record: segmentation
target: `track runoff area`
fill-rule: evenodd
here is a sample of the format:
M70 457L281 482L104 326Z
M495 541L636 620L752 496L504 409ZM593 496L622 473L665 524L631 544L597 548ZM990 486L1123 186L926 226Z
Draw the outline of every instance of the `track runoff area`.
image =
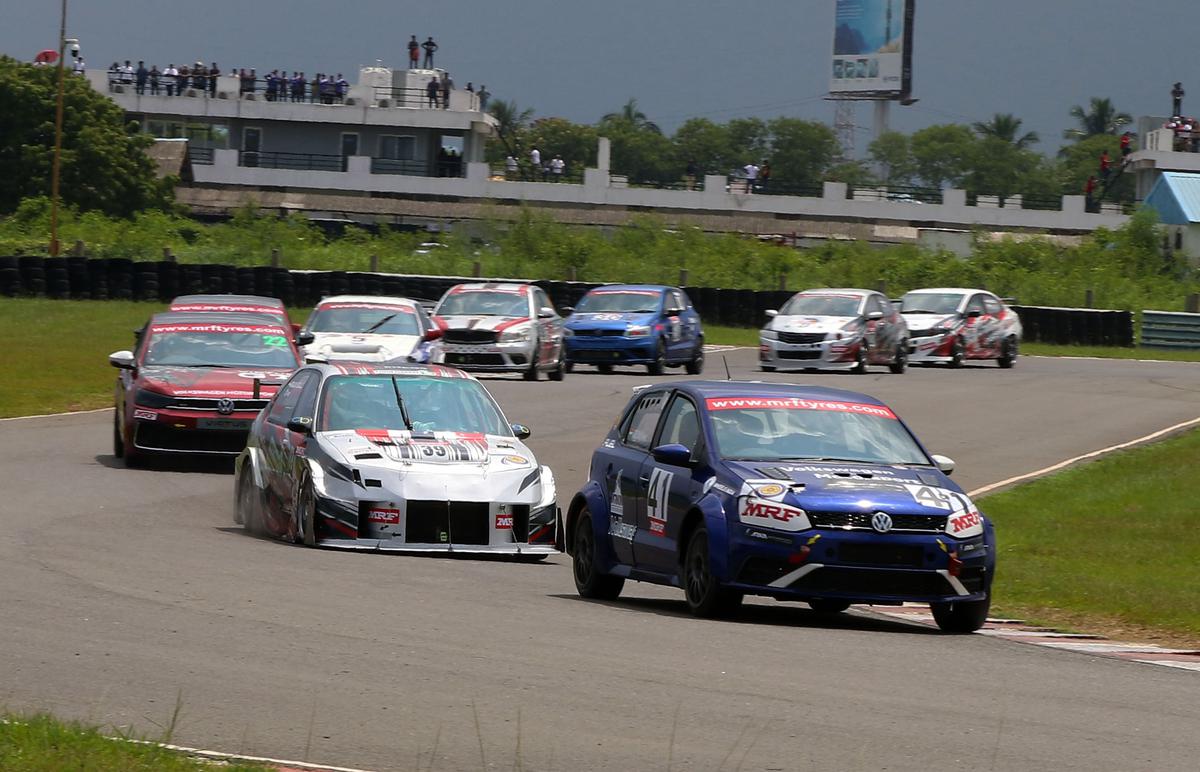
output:
M862 610L824 619L796 606L752 598L733 622L690 618L678 590L631 583L613 604L579 600L566 556L533 565L493 560L451 560L313 550L249 537L232 524L232 481L226 465L189 464L128 471L110 457L111 412L0 422L0 471L5 479L0 560L4 700L10 710L51 709L62 716L152 731L183 704L173 741L190 748L364 769L519 767L554 769L729 768L948 769L983 764L995 768L1192 768L1200 750L1195 673L1101 656L1105 642L1074 639L1082 654L1053 646L1020 646L994 635L942 636L927 626ZM956 369L914 368L899 376L876 367L868 374L760 374L752 350L710 351L706 376L822 384L870 393L894 408L932 450L957 460L956 480L969 492L1181 425L1200 415L1199 364L1023 358L1012 371L989 364ZM585 480L590 455L635 386L682 376L676 370L657 380L635 369L602 376L583 366L561 383L485 377L509 419L531 425L530 446L556 472L562 505Z

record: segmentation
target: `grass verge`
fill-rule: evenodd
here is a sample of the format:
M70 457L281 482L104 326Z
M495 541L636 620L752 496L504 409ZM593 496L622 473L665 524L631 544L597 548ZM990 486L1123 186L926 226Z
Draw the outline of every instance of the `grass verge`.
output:
M1141 347L1112 347L1063 345L1042 343L1022 342L1021 347L1022 353L1027 355L1053 357L1082 357L1174 361L1200 361L1200 350L1179 350Z
M85 770L93 772L198 772L215 768L212 762L198 760L153 744L121 741L134 739L122 734L114 738L102 733L99 728L61 721L47 715L42 714L28 717L6 716L0 723L0 768L8 772L58 772L62 770ZM227 772L262 772L268 768L260 765L229 763L218 767Z
M980 505L996 523L999 551L994 613L1016 616L1035 622L1121 635L1200 643L1200 541L1194 537L1200 521L1195 502L1200 499L1200 477L1194 473L1200 461L1200 430L1153 445L1129 450L982 499Z

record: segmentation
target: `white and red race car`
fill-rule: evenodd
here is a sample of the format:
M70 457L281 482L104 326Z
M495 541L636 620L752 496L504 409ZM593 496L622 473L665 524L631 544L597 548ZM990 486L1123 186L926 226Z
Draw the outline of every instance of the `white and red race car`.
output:
M986 290L958 288L924 288L906 293L899 302L899 309L908 325L910 339L910 363L942 363L957 368L967 360L996 360L1000 368L1011 368L1017 359L1022 328L1019 316L996 296Z

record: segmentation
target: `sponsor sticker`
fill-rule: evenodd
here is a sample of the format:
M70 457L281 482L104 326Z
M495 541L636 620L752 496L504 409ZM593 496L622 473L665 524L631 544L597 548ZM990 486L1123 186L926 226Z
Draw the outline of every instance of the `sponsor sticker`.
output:
M288 341L286 337L278 335L264 335L261 336L262 345L270 347L288 347Z
M506 465L523 466L528 465L529 461L527 458L519 455L507 455L502 457L501 462Z
M510 513L498 513L495 518L495 528L498 530L511 530L513 527L513 515Z
M757 487L757 493L761 496L767 498L774 498L783 494L786 489L782 485L775 483L770 483Z
M401 514L399 509L389 508L371 508L368 513L368 521L374 523L388 525L395 525L400 523Z
M154 411L138 408L133 411L133 418L139 420L156 421L158 417L158 413Z
M959 535L963 533L976 528L982 524L982 518L979 512L976 511L957 516L953 516L948 519L948 532L952 535Z
M746 525L760 526L793 532L804 530L810 527L806 513L802 510L779 502L753 497L749 497L743 500L739 510L739 521Z
M231 325L217 324L189 323L190 324L169 324L152 326L150 330L151 334L162 333L191 332L196 333L239 334L279 334L280 327L270 326Z
M651 473L647 501L647 512L650 522L649 531L655 535L664 535L668 511L668 499L674 474L656 467Z
M799 398L734 397L707 398L706 407L711 411L750 409L787 409L812 410L860 414L896 420L896 415L886 406L839 401L823 400L814 400Z

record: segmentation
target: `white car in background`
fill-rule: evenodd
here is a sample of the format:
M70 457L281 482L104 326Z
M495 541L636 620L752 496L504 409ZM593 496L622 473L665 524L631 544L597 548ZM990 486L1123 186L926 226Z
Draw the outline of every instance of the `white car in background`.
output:
M1019 316L996 296L986 290L959 288L925 288L906 293L897 304L909 328L910 342L910 363L942 363L957 368L967 360L996 360L1000 368L1011 368L1017 359L1022 328Z
M520 373L527 380L536 380L543 371L554 381L563 381L566 365L566 352L564 342L564 322L542 288L530 284L498 282L475 282L453 286L443 296L434 311L434 322L442 329L445 356L444 363L470 371Z
M417 301L398 297L342 295L324 298L316 306L301 331L312 335L313 340L302 348L304 356L330 361L349 361L379 363L441 363L443 357L440 340L442 333Z
M779 311L767 310L770 320L760 332L760 367L765 372L814 369L865 372L868 365L886 365L892 373L903 373L907 364L909 348L906 322L884 295L876 291L861 289L814 289L796 293Z

